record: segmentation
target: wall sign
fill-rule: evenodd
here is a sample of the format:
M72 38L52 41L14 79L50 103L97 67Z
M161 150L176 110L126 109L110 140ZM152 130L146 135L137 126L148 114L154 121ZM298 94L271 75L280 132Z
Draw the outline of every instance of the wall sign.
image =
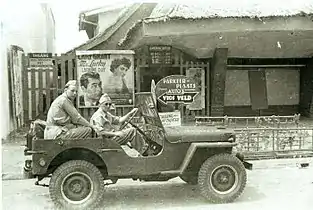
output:
M154 46L149 46L150 63L153 64L161 64L170 65L172 62L172 50L171 46L167 46L158 45Z
M168 127L181 126L181 113L178 111L174 111L176 112L167 112L159 113L160 119L164 127Z
M37 67L41 68L48 67L52 67L53 65L52 53L29 53L29 67Z

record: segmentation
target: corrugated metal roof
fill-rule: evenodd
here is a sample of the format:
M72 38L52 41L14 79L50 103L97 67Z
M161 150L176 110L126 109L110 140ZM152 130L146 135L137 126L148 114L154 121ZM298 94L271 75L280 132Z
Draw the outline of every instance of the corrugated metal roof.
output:
M155 21L163 21L167 19L175 18L179 17L185 19L197 19L201 18L224 17L260 17L283 16L292 16L300 14L313 14L313 0L289 0L288 2L285 0L274 0L270 2L262 0L239 1L219 0L211 0L205 4L201 5L185 4L186 5L169 3L167 4L158 4L149 17L144 22Z

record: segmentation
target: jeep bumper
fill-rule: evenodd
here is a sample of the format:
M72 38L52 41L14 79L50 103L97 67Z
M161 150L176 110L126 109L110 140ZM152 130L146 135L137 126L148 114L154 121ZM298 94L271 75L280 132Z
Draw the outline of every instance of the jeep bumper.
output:
M251 170L253 169L253 164L250 163L244 160L244 155L240 153L237 153L236 156L243 164L246 169Z
M23 175L24 179L29 179L34 178L34 176L32 172L32 160L26 160L24 166L23 171Z

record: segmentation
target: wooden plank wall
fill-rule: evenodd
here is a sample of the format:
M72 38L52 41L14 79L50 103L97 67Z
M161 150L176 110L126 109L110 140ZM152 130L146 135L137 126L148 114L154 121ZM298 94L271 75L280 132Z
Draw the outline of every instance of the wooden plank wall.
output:
M53 59L54 65L50 68L29 68L29 58L26 53L23 57L23 98L24 116L24 120L25 124L29 124L32 120L41 119L46 120L46 115L49 108L54 99L59 95L62 94L65 84L70 80L77 80L77 73L76 66L75 55L67 55L63 54L60 56L54 54ZM81 113L83 117L89 120L92 115L98 108L78 108L79 112ZM116 107L116 114L121 115L125 114L133 108L131 107Z
M58 76L57 65L54 61L54 66L43 68L29 68L29 59L27 54L23 56L23 98L24 116L24 120L25 124L29 124L30 121L37 119L44 119L45 114L46 114L49 107L52 102L57 96L57 80ZM58 55L54 55L53 58L56 59Z
M68 55L62 54L61 56L55 55L53 56L54 64L51 68L29 68L29 59L27 55L24 55L23 60L24 67L23 74L23 83L24 97L23 101L24 109L24 117L25 123L27 123L38 118L45 120L47 112L52 102L58 95L62 94L64 87L68 80L77 80L77 73L75 55ZM182 58L181 54L178 54L173 57L173 67L179 67L182 75L186 75L186 70L190 68L202 68L205 70L206 90L206 108L198 111L191 111L187 109L185 105L181 106L182 117L185 122L194 121L194 117L208 115L209 103L209 80L209 63L186 61ZM140 67L147 67L147 60L145 56L143 57L137 57L135 69L135 79L136 77L135 88L137 93L140 89L140 75ZM79 111L88 121L97 108L79 108ZM116 115L124 115L134 107L131 106L129 107L116 107Z

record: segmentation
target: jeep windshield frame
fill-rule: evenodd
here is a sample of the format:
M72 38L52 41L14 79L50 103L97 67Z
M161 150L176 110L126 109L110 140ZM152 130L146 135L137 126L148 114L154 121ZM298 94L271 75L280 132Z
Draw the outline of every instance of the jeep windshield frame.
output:
M156 109L156 105L150 92L142 92L140 93L136 93L136 98L135 107L137 107L139 111L140 115L144 121L144 123L150 125L155 126L164 131L166 131L165 130Z

